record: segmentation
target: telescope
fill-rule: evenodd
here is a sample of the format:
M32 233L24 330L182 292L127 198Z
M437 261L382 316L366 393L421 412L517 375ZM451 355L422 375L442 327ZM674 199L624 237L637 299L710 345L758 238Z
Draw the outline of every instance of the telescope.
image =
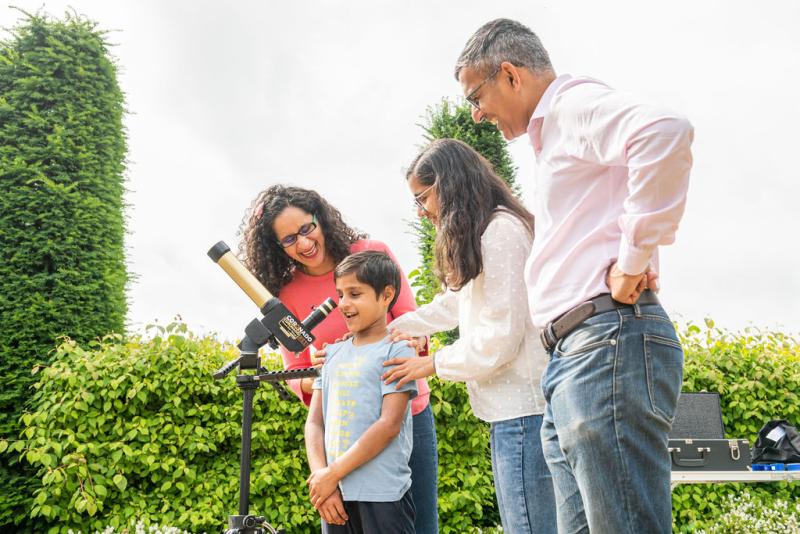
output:
M318 376L317 368L311 368L269 372L260 365L259 349L267 343L275 350L280 345L295 353L303 351L316 340L311 331L338 305L329 297L301 321L293 315L279 299L271 295L255 276L242 265L224 242L219 241L208 252L208 256L223 269L257 306L263 315L262 319L254 319L245 327L245 335L238 345L240 356L224 365L212 374L215 379L222 379L234 369L240 370L235 379L243 394L242 428L241 443L239 515L229 515L227 534L279 534L284 532L269 525L264 517L249 514L251 452L252 412L254 394L261 382L266 382L275 387L281 399L288 400L292 397L280 383L285 380ZM255 370L255 375L240 372L249 369Z
M263 315L262 320L255 320L246 327L245 332L252 340L261 346L267 343L274 349L281 345L291 352L299 353L312 344L315 339L311 331L318 324L336 307L336 303L330 297L312 311L302 322L290 312L278 298L272 296L262 284L239 261L224 242L220 240L208 252L208 256L223 269L257 306Z

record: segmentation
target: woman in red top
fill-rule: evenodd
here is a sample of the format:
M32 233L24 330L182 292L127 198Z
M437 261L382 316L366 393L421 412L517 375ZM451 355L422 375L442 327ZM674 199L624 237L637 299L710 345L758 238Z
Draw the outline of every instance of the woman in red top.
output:
M272 294L277 296L294 315L302 319L327 298L338 300L333 278L333 271L336 265L349 254L365 250L377 250L385 252L397 263L396 259L387 246L381 242L367 239L367 235L346 226L339 211L314 191L297 187L274 185L259 194L243 220L240 256L246 266ZM414 440L410 466L412 473L412 495L416 510L415 528L418 534L438 533L437 490L437 465L436 434L429 402L429 389L425 379L417 380L418 395L411 403ZM348 332L343 317L336 309L313 330L317 350L341 337ZM403 274L399 297L389 313L388 321L417 308L407 280ZM309 349L296 355L281 348L285 369L305 368L312 365ZM289 386L306 405L310 403L312 378L289 381Z

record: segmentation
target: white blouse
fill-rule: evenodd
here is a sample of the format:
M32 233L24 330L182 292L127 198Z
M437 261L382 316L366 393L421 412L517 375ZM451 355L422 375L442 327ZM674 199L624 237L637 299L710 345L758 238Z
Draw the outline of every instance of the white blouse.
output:
M531 322L524 276L524 266L532 246L532 238L521 221L509 212L500 210L493 217L481 237L483 271L457 291L448 290L438 295L429 303L392 321L389 327L414 336L427 335L459 327L459 339L435 353L436 374L446 380L466 382L473 412L479 418L489 423L543 413L545 404L540 387L540 379L547 362L547 356L538 338L540 334Z

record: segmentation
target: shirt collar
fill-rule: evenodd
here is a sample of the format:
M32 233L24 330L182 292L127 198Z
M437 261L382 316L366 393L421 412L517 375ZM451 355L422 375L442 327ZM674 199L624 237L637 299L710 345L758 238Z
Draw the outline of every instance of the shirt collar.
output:
M542 118L549 112L552 99L556 92L563 84L572 79L572 76L568 74L563 74L550 83L540 99L532 115L532 120L536 118Z
M549 113L552 100L558 90L567 82L573 78L568 74L563 74L551 82L546 89L539 101L530 119L527 131L533 145L538 154L541 149L541 142L540 135L541 125L545 116Z

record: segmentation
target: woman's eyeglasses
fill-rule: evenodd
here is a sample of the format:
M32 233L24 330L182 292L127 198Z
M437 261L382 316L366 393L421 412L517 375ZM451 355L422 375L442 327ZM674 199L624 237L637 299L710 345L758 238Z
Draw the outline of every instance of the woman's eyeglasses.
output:
M277 241L283 248L288 248L295 244L300 236L306 237L314 231L317 227L317 220L316 215L312 215L312 219L311 222L305 224L300 227L297 233L288 235Z
M427 198L426 194L438 184L435 181L433 184L420 193L414 196L414 202L415 206L426 213L428 213L427 207L426 209L425 205L426 201L427 203Z

